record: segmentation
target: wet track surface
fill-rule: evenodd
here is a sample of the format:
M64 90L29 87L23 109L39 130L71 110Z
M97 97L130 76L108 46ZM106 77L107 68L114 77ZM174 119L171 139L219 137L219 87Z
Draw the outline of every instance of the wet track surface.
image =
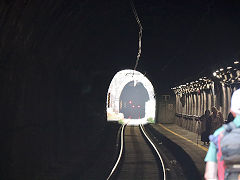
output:
M156 180L161 178L161 172L159 172L159 167L152 151L148 144L147 144L140 131L139 127L135 126L127 126L125 130L125 137L124 135L125 141L125 150L123 158L116 177L114 178L118 180L124 180L122 179L128 180L139 179L137 180L146 179L154 179Z

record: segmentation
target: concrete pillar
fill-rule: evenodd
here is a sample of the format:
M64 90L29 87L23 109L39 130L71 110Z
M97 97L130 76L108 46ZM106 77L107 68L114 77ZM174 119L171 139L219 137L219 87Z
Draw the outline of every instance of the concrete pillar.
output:
M222 98L224 99L222 99L223 103L222 108L222 112L224 120L226 119L227 115L227 101L226 90L226 86L225 88L224 84L222 84L222 88L221 89L223 94Z

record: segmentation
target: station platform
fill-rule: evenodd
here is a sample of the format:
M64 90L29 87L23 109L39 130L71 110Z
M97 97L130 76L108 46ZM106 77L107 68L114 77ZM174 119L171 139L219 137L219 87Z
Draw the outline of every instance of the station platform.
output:
M151 125L152 127L164 136L182 148L190 157L196 166L202 179L204 179L205 164L204 159L208 150L208 145L203 145L203 143L200 139L200 135L198 135L198 134L185 129L175 124L154 124L156 125Z

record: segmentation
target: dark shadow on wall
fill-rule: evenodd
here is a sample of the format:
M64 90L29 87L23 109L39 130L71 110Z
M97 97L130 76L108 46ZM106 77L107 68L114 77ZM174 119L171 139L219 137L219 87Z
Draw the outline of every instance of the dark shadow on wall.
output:
M62 180L69 180L69 164L74 164L83 167L95 148L94 142L106 125L105 102L105 94L116 69L110 63L96 66L103 53L97 48L93 48L97 39L91 38L95 31L94 17L90 22L88 18L92 12L101 14L101 4L93 6L95 2L68 0L35 0L29 1L0 1L0 8L0 83L0 117L1 121L0 130L0 179L22 179L26 180L45 179L54 179L54 174ZM112 72L106 72L106 69L112 69ZM106 41L104 48L108 46ZM82 168L76 169L78 172Z

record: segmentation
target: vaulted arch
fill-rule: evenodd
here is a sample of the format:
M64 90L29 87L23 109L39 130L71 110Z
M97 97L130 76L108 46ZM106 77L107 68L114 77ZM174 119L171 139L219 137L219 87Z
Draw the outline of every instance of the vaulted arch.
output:
M108 121L117 121L122 120L130 124L134 124L147 123L150 118L155 122L155 117L156 103L154 89L151 82L141 73L137 71L133 70L122 70L117 73L113 78L110 84L107 95L107 101L106 105L107 111L107 117Z

